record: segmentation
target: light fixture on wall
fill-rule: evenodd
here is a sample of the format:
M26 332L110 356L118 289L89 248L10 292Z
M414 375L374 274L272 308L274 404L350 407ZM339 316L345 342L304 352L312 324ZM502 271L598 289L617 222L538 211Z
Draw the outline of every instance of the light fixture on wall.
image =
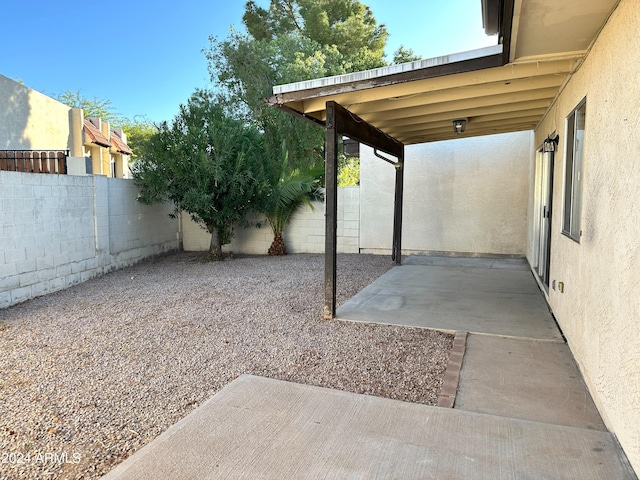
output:
M468 119L466 118L462 118L454 120L453 121L453 129L456 134L460 134L464 132L466 128L466 126Z
M543 152L545 153L554 152L558 149L557 148L559 141L559 135L556 133L558 132L554 132L546 138L543 144Z

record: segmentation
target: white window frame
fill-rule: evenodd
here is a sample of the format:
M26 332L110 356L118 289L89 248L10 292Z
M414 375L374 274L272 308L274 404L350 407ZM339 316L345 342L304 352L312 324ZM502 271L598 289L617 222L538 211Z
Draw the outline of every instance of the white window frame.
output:
M586 116L586 97L572 111L567 118L566 131L566 143L564 177L562 233L573 240L579 243L582 234L581 227L582 194L585 132Z

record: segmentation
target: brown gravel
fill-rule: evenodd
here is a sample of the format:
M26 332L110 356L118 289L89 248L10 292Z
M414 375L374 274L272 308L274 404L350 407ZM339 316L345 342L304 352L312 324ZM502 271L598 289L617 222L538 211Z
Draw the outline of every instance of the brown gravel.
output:
M452 336L421 329L321 320L323 301L323 256L306 254L275 258L254 256L214 263L201 263L195 254L181 253L113 273L57 293L0 311L0 478L98 478L243 373L428 404L435 406L452 343ZM340 255L338 261L338 303L342 303L393 266L388 256Z

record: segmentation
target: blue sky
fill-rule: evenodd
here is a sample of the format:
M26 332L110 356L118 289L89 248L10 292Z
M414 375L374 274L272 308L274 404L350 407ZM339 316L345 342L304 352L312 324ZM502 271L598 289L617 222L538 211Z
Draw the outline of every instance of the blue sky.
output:
M209 34L225 39L232 24L239 31L245 0L176 0L92 2L73 0L54 2L47 0L6 0L2 9L2 39L0 43L0 74L23 81L25 85L53 97L66 90L79 91L87 98L109 99L115 112L130 118L141 114L154 121L169 120L177 113L179 104L185 102L195 88L208 86L210 82L202 49L207 47ZM483 35L481 15L481 0L363 0L371 8L377 21L386 25L389 35L387 53L389 60L400 43L426 58L478 48L496 43L496 38ZM259 5L268 6L268 0L257 0Z

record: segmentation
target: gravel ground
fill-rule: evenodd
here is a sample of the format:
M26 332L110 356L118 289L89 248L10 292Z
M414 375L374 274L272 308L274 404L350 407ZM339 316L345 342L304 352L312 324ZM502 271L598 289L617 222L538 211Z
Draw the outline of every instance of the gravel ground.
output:
M321 320L323 301L323 256L303 254L277 258L250 256L214 263L201 263L195 254L181 253L116 272L57 293L0 311L0 478L98 478L197 407L239 375L245 373L420 403L435 405L452 343L451 335L413 328ZM393 266L388 256L341 255L338 260L338 303L342 303Z

